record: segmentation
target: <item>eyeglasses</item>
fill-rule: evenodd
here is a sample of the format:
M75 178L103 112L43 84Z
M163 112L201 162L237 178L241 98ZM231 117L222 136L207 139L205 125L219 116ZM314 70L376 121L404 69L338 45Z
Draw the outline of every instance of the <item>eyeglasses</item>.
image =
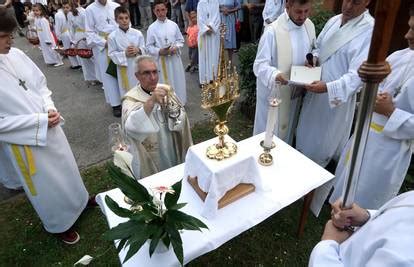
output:
M157 76L159 73L159 71L157 70L145 70L147 71L142 71L140 74L139 72L137 73L146 77L149 77L153 75L153 76Z

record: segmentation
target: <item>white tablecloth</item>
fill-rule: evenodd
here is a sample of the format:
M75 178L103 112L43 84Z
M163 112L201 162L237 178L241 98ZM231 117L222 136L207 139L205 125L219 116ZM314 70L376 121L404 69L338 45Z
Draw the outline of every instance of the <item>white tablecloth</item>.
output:
M208 194L204 202L203 209L201 213L203 217L210 219L214 218L217 214L219 200L230 190L241 183L250 183L255 185L255 190L259 191L263 190L262 183L258 168L257 159L255 155L250 151L248 146L238 146L238 150L236 154L227 159L219 161L207 158L206 154L206 150L208 146L218 143L218 138L214 138L190 147L187 153L185 161L184 176L197 177L199 188ZM226 142L235 142L228 135L224 138Z
M181 210L200 219L208 226L210 230L196 231L183 231L182 236L184 251L184 264L206 253L215 249L229 240L261 222L284 207L289 205L312 190L332 179L334 176L313 162L279 139L274 137L276 148L271 151L274 158L274 164L268 167L260 166L259 170L265 190L254 192L231 204L219 210L215 218L208 220L201 216L203 202L184 178L181 196L179 202L189 203ZM178 266L179 264L172 250L162 254L155 254L149 259L148 245L146 244L123 266ZM183 178L184 164L182 164L141 180L142 184L148 187L153 187L161 185L170 185ZM123 194L118 188L97 195L97 200L111 228L126 220L115 215L105 204L104 197L108 195L123 206L127 206L123 201ZM238 146L247 148L258 156L263 151L258 144L264 137L264 133L239 142ZM123 249L119 254L121 263L125 257L127 250Z

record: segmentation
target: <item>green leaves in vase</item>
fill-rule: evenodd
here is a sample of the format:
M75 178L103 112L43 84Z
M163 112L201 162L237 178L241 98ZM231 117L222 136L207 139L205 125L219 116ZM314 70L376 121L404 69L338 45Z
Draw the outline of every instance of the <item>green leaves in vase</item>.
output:
M152 256L157 246L161 241L168 249L171 245L177 258L182 265L183 263L183 250L182 241L179 230L196 230L201 231L201 228L208 229L208 227L200 220L179 210L187 204L185 203L177 203L181 192L182 181L177 182L171 187L167 187L163 186L151 189L154 194L150 194L147 189L134 178L124 174L120 169L112 164L108 164L108 169L110 176L123 193L131 200L132 204L130 209L120 207L113 199L108 196L105 197L105 201L108 207L118 216L129 219L128 221L120 224L104 233L104 238L108 240L120 240L117 246L118 253L125 247L130 246L123 262L128 261L143 246L147 240L151 240L149 247L149 255Z

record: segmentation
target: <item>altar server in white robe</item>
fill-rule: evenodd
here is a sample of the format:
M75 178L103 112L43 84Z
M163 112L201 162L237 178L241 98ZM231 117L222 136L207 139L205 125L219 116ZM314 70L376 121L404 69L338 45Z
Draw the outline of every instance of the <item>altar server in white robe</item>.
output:
M136 73L139 84L128 92L125 96L122 105L123 110L122 121L124 130L131 146L131 152L140 163L140 176L145 177L184 162L185 156L188 149L192 142L189 121L185 110L179 101L172 88L168 85L158 83L158 70L155 60L150 56L137 56L136 63L137 68ZM178 111L176 119L171 118L171 116L165 114L166 97L174 100L174 107Z
M141 55L145 50L145 42L144 37L140 31L131 27L130 26L130 15L128 10L124 7L117 7L115 10L115 16L119 27L108 36L108 55L117 66L118 85L122 90L123 95L131 88L135 86L138 82L135 75L135 62L134 60L137 55Z
M73 30L73 43L77 44L77 48L83 49L88 48L86 43L85 22L86 18L85 9L79 5L75 0L72 4L71 12L68 16ZM85 81L89 82L93 85L96 84L97 79L96 74L94 61L94 57L88 58L77 57L82 65L82 70Z
M279 107L277 125L275 128L275 135L290 144L292 143L301 99L292 95L294 88L286 84L290 76L291 65L299 65L303 66L305 63L306 54L312 51L312 46L316 40L314 24L308 18L311 8L311 1L306 1L290 0L287 5L285 12L274 22L266 29L260 40L255 61L253 67L254 72L257 78L256 107L254 129L253 133L258 134L265 131L269 104L268 97L277 80L282 84L280 91L282 101Z
M200 84L208 83L214 79L213 74L217 75L220 45L220 19L219 4L218 0L200 0L197 6L197 23L199 28L198 37L199 72L199 78Z
M33 11L36 17L34 22L35 26L38 36L43 57L46 64L52 64L56 67L64 65L61 56L53 49L56 47L56 43L51 31L49 22L46 18L46 10L44 6L38 3L33 6Z
M265 27L269 25L274 21L282 14L284 13L285 9L286 1L284 0L266 0L264 8L262 13L264 24Z
M396 197L385 204L378 210L366 210L361 208L355 204L350 210L341 210L337 201L333 207L332 218L326 225L322 239L314 248L310 256L309 267L337 267L342 266L346 267L363 266L386 266L405 267L414 266L414 255L413 251L414 243L414 191L410 191ZM355 232L343 230L343 228L351 226L358 228Z
M110 0L94 0L96 1L86 8L86 27L87 42L90 47L92 47L95 60L95 64L97 64L99 71L98 75L102 80L106 100L111 106L113 110L113 114L116 118L121 116L121 96L122 94L118 85L117 79L106 73L109 63L107 38L118 26L115 20L114 13L115 8L120 5Z
M386 202L397 195L407 173L414 147L414 10L409 22L411 28L405 36L409 43L409 48L395 52L387 58L392 70L390 74L380 86L374 111L358 182L358 185L354 201L359 205L371 209L377 209ZM344 179L349 168L349 153L353 138L351 138L341 156L335 175L336 179L333 192L330 198L331 204L342 195Z
M0 80L0 139L9 158L18 174L18 178L24 189L28 198L41 220L46 231L53 233L60 233L59 237L64 241L71 244L79 241L79 235L71 228L87 205L88 195L79 172L71 150L60 124L60 116L51 98L51 93L47 87L45 77L36 65L19 49L11 48L12 40L12 33L16 25L15 18L4 16L4 11L0 11Z
M297 129L296 142L297 149L322 167L326 167L333 157L336 161L349 137L355 109L356 95L362 84L357 72L358 68L367 57L373 28L374 20L366 8L370 0L355 1L351 0L344 0L342 7L342 13L330 19L318 37L316 45L317 49L313 51L313 56L317 57L322 68L322 75L321 80L305 87L307 92L304 98Z
M177 24L166 17L167 11L166 3L161 0L156 0L154 3L154 7L153 11L157 18L157 20L150 25L147 32L147 38L146 45L148 53L154 57L157 61L157 64L160 71L160 82L171 85L175 91L182 104L185 105L186 101L186 86L185 73L181 57L181 53L180 49L184 46L184 39Z
M62 42L64 49L74 48L74 42L72 39L72 26L69 18L71 15L71 7L70 3L66 0L61 3L62 9L61 7L55 15L55 24L54 28L57 39ZM79 62L77 56L68 56L71 65L70 69L78 69L82 67Z

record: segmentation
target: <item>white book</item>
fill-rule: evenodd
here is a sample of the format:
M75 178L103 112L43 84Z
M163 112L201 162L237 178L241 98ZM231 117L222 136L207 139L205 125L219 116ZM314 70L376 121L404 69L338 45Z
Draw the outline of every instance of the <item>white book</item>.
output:
M287 83L290 85L303 86L309 84L310 84L314 81L320 81L321 77L321 67L315 67L311 68L304 66L292 66L291 70L290 81Z

